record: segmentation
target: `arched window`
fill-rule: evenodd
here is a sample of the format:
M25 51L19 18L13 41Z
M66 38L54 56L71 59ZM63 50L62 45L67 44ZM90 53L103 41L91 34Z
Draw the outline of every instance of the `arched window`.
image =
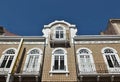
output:
M102 49L103 56L108 68L109 72L116 72L120 71L119 69L120 67L120 63L119 65L120 62L117 52L115 49L108 47Z
M78 65L80 73L95 73L96 71L94 61L91 53L93 53L87 48L81 48L77 50L77 53Z
M58 26L57 28L56 26L55 33L55 38L58 39L62 39L66 36L64 36L64 31L62 27Z
M10 68L11 65L16 52L16 49L14 48L10 48L4 51L2 56L1 59L0 68L5 68L2 70L6 71L10 70L7 68Z
M41 57L42 55L41 56L42 52L40 49L36 48L29 50L27 55L24 68L23 72L27 73L25 72L29 73L34 72L39 72L40 68Z
M67 61L67 56L66 51L62 48L57 48L53 51L52 55L52 59L51 70L52 73L67 73L68 72Z

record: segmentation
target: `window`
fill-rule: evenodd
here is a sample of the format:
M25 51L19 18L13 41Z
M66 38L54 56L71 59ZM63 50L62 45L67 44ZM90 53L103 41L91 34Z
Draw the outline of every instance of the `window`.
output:
M23 71L25 73L34 73L32 72L37 73L38 73L40 69L41 55L42 53L40 49L33 49L29 51L26 58L25 65Z
M63 27L58 26L57 28L56 26L55 33L55 38L58 39L64 39L65 37L65 35Z
M119 61L120 63L119 58L117 52L115 49L108 47L107 48L103 48L102 52L103 54L104 59L107 65L109 73L110 72L120 72L119 67L120 69L120 66Z
M12 48L8 49L4 51L2 56L1 59L0 67L0 71L4 71L2 72L7 71L8 71L12 63L15 53L16 53L16 49Z
M68 73L67 62L67 58L66 51L62 48L57 48L53 51L52 58L51 69L50 73Z
M87 48L82 48L78 49L77 53L78 65L80 73L95 73L96 71L95 66L92 55L91 53L93 53Z

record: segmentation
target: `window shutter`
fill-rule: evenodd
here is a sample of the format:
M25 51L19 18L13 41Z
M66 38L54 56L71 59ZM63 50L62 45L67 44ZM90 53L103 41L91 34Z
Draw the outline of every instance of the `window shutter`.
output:
M40 70L40 65L41 59L41 55L37 55L36 66L36 71L39 72Z
M24 65L23 72L26 72L29 59L29 55L27 55L26 60Z

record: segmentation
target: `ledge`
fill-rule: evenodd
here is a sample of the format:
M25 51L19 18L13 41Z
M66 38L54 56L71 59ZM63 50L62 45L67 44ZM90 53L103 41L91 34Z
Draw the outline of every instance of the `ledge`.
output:
M68 71L62 71L58 70L56 71L49 71L49 73L56 73L61 74L65 73L65 74L70 72Z

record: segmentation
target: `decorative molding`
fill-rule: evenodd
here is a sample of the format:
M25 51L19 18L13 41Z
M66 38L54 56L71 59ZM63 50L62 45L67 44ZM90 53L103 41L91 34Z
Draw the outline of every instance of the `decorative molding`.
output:
M0 44L13 44L11 45L15 44L19 44L21 42L0 42Z
M25 42L22 44L44 44L44 42Z
M113 43L120 43L120 40L116 40L118 41L75 41L75 44L99 44L104 43L102 44Z
M44 42L23 42L23 44L44 44ZM21 42L0 42L0 44L13 44L11 45L15 44L19 44Z

